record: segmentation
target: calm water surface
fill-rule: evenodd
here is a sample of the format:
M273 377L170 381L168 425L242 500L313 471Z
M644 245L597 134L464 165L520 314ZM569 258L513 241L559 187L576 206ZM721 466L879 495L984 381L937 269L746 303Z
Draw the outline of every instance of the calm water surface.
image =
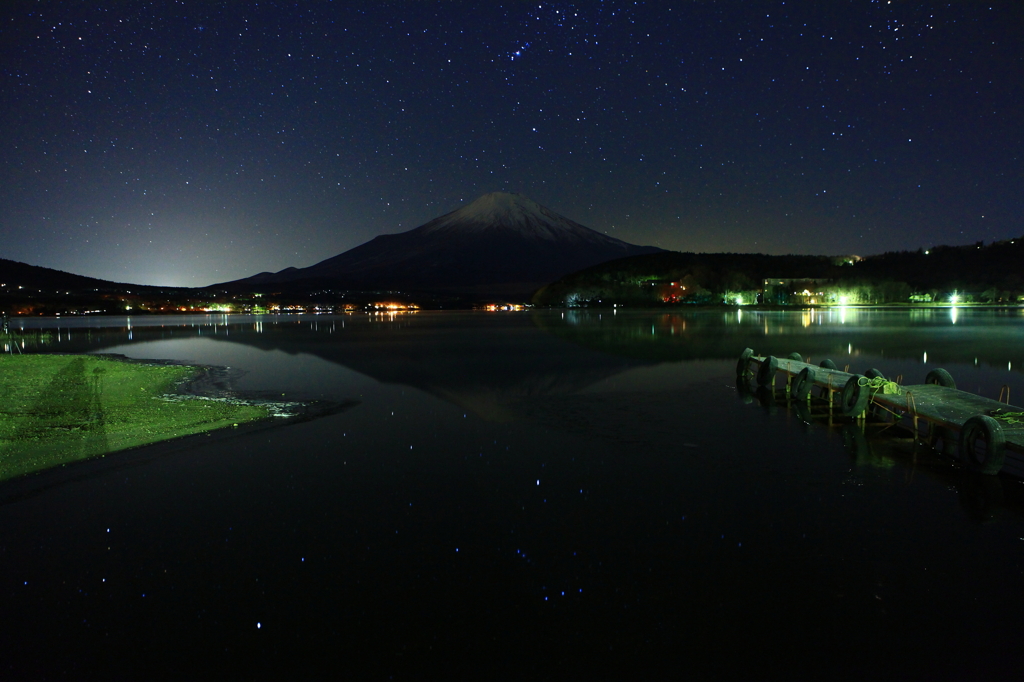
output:
M993 397L1007 384L1018 405L1024 397L1024 315L1021 310L942 310L913 311L647 313L602 311L507 314L429 313L389 316L216 316L15 321L26 329L26 351L111 353L229 366L243 372L235 387L258 395L359 402L342 412L308 422L196 438L37 476L0 487L0 679L308 678L407 679L720 679L1020 679L1024 653L1024 496L1019 481L973 475L904 439L868 436L843 423L806 422L783 404L762 405L736 389L735 360L744 347L784 356L793 352L920 383L930 368L945 367L965 389Z

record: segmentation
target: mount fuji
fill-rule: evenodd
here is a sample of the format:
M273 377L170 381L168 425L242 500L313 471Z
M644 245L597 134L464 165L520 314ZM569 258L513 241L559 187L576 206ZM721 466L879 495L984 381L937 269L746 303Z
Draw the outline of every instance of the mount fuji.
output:
M538 288L574 271L621 257L660 252L658 247L635 245L607 236L566 218L520 194L495 192L486 194L466 206L404 233L383 235L343 253L305 268L289 268L275 273L265 272L241 280L213 286L233 289L308 286L328 286L358 290L395 290L475 296L512 295L527 296Z

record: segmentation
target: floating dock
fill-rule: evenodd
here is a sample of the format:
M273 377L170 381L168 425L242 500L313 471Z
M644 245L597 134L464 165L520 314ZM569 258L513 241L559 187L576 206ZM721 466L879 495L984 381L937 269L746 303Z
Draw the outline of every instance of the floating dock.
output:
M1006 403L956 389L954 379L943 369L934 369L928 373L924 384L907 386L888 380L875 370L868 370L862 375L839 369L828 359L815 366L794 353L785 358L755 355L751 349L744 349L737 364L737 381L756 380L759 385L774 389L777 383L785 382L785 390L792 400L826 400L829 408L853 419L865 419L869 414L912 431L916 439L923 438L932 446L942 441L944 452L955 456L970 470L987 474L1004 473L1024 479L1024 407L1009 406L1009 389L1005 391Z

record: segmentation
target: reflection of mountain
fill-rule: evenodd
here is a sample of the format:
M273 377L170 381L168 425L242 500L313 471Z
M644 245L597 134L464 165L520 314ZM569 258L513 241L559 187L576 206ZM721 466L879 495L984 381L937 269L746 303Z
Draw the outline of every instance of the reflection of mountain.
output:
M647 363L616 357L593 351L580 351L537 330L525 316L512 316L494 325L495 319L477 315L440 316L412 315L386 321L350 320L342 334L297 334L284 336L278 333L246 334L243 341L234 333L231 338L261 348L307 353L342 365L383 382L410 385L492 420L502 421L508 418L507 407L517 399L531 396L574 393L605 378Z
M420 314L385 317L355 316L331 319L322 318L311 326L307 317L300 323L230 325L228 334L203 334L204 338L244 344L264 350L279 350L291 354L306 353L346 367L382 382L410 385L496 422L511 418L510 405L521 398L542 395L571 394L615 374L651 363L578 348L540 331L526 315ZM152 328L138 327L133 330L133 341L197 337L195 328ZM122 331L99 346L106 347L126 342ZM95 330L91 334L94 343L102 334Z
M136 326L132 329L76 329L72 333L49 330L44 344L42 335L28 330L25 336L38 337L39 352L78 352L149 340L201 337L244 344L261 349L310 354L382 381L413 386L492 419L503 419L516 399L542 395L567 395L626 370L655 363L688 360L733 360L744 347L783 356L796 351L816 362L827 356L858 371L865 371L858 353L901 360L897 369L913 384L924 379L925 369L920 366L922 351L927 351L929 363L981 363L1005 369L1007 358L1016 360L1020 324L1016 315L966 313L953 325L949 310L849 313L847 318L823 319L828 313L801 314L727 310L682 312L540 311L529 315L469 313L425 313L387 317L356 315L341 317L269 317L245 318L217 316L206 326ZM153 324L174 319L153 318Z

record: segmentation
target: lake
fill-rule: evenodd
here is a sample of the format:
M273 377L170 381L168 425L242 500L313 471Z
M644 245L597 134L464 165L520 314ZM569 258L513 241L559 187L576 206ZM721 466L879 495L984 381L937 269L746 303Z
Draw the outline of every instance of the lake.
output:
M27 335L26 351L109 353L230 366L239 392L289 400L325 400L353 406L315 420L199 436L60 469L0 486L1 679L323 678L392 679L1020 679L1024 654L1024 486L1014 479L966 474L955 463L900 436L802 417L782 402L762 403L735 385L736 358L745 347L783 357L793 352L919 384L935 366L949 370L961 388L994 398L1008 385L1016 405L1024 399L1024 310L941 310L724 311L646 312L627 309L324 316L207 316L13 320Z

